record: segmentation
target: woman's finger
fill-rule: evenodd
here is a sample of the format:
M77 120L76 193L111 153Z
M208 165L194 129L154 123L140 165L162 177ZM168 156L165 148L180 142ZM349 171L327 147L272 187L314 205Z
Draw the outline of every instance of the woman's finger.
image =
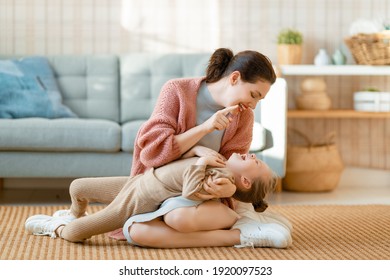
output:
M223 159L217 158L216 157L216 162L219 166L220 167L225 167L226 165L225 161L221 160Z
M230 106L223 109L221 111L225 116L229 114L229 113L232 114L237 114L239 111L240 106L238 105L232 105L234 106Z
M221 130L226 128L230 122L228 118L224 116L222 116L216 120L215 127L216 129Z

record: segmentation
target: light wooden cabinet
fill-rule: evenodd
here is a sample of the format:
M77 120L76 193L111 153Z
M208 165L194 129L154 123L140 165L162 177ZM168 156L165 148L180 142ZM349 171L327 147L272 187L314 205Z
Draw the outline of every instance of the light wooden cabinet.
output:
M390 87L390 66L343 65L316 66L314 65L281 65L278 69L282 77L286 78L289 94L291 94L289 86L290 82L295 83L295 91L298 91L298 82L302 79L312 76L319 76L329 80L336 79L339 84L337 88L342 88L337 97L331 96L337 100L342 99L344 94L348 100L335 105L332 109L323 111L297 110L290 106L288 112L288 125L303 131L314 139L322 135L326 135L330 130L335 130L337 135L337 143L339 144L342 155L347 165L370 168L374 168L390 170L390 112L363 112L353 110L353 105L351 87L351 83L356 83L362 80L367 79L374 80L379 78L383 86ZM348 89L343 93L343 87Z

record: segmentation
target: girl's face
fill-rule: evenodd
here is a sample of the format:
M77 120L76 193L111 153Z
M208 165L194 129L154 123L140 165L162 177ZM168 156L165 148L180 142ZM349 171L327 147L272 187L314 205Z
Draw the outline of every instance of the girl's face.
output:
M239 71L233 71L228 78L229 85L227 91L227 106L231 106L239 104L245 109L249 108L254 109L259 101L265 98L270 89L271 85L269 82L260 80L254 83L243 82Z
M233 153L229 158L226 163L227 167L231 169L235 173L246 177L251 180L253 180L260 177L265 178L271 175L271 171L267 164L257 158L255 154L241 154Z

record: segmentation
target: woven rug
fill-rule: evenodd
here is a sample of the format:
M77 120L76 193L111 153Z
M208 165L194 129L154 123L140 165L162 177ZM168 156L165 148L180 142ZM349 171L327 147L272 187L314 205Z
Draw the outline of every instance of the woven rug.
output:
M105 235L98 235L82 243L71 243L58 238L54 239L47 237L28 235L24 229L24 222L27 217L36 214L51 214L56 210L70 207L66 206L0 206L0 260L126 260L130 259L141 260L255 260L263 259L268 260L390 260L390 205L378 205L342 206L338 205L314 206L271 206L270 209L286 216L294 224L293 245L287 249L215 247L183 249L154 249L135 247L130 245L123 241L112 240ZM100 210L102 206L93 205L88 209L89 213Z

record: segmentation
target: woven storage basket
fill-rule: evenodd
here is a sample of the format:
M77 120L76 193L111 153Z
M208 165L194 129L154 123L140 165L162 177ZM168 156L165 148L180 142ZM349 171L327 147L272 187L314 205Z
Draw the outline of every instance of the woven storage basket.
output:
M295 129L289 131L296 133L303 137L308 144L305 146L298 146L288 145L287 152L287 158L286 175L283 181L283 190L302 192L318 192L331 191L337 186L343 170L345 168L337 146L333 143L334 133L329 134L324 143L317 144L313 144L307 136L301 132Z
M356 62L356 63L366 65L390 65L390 30L389 30L378 33L366 34L359 34L345 39L345 42L349 49Z
M331 105L331 100L327 95L326 93L317 93L315 94L301 94L297 96L295 100L296 102L297 108L301 110L326 110L330 109Z

